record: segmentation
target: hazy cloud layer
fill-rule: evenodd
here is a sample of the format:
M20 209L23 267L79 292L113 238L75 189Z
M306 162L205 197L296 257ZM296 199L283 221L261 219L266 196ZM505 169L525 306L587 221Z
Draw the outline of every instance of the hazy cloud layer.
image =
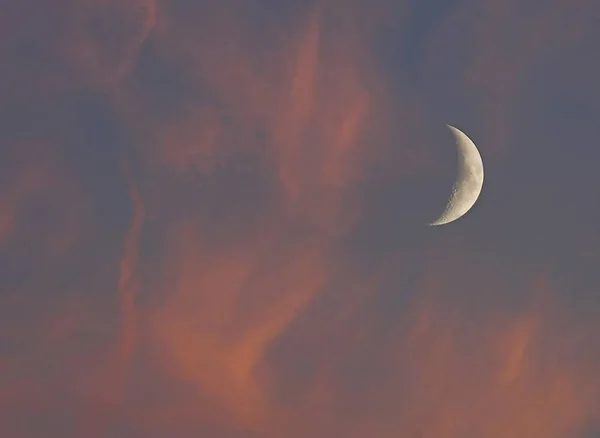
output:
M456 1L447 3L332 1L61 1L51 4L30 0L8 4L0 19L0 115L0 435L12 437L174 437L255 438L348 436L585 438L600 428L599 228L597 127L600 63L594 58L599 6L593 2ZM479 145L487 170L482 198L464 220L432 230L421 225L441 208L452 181L455 160L444 122L463 128Z

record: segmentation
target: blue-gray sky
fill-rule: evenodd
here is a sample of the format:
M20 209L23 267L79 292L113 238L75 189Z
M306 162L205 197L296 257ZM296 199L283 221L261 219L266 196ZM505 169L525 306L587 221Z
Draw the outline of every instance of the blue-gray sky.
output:
M592 0L420 0L235 0L203 1L181 0L24 0L4 3L0 17L0 395L0 435L9 437L222 438L386 437L453 438L591 438L600 432L600 171L599 27L600 3ZM480 199L466 216L446 226L432 228L421 225L441 212L453 181L457 161L447 123L466 131L481 151L487 176Z

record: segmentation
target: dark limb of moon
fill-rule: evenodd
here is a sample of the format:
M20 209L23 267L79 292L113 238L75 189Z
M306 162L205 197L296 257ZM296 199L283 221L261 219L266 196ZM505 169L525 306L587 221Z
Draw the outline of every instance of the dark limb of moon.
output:
M457 178L452 188L452 192L442 213L437 219L428 225L434 226L446 224L456 220L468 212L478 199L483 185L484 173L482 159L474 143L463 132L452 126L447 125L455 139L458 155L458 167Z

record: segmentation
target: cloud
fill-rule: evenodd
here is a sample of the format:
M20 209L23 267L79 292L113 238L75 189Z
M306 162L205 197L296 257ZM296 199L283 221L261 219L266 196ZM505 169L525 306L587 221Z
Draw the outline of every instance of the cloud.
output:
M564 300L574 287L557 275L548 257L525 257L510 246L512 236L488 246L476 225L431 235L405 225L412 213L415 188L441 170L444 161L435 146L444 136L431 127L434 116L425 95L412 88L408 74L391 75L377 56L379 28L401 21L410 4L346 2L288 2L286 7L263 1L193 2L61 2L46 21L29 19L23 6L11 8L1 51L14 61L0 73L14 83L5 111L24 96L49 108L49 123L24 111L1 125L11 155L0 191L0 238L3 338L0 348L0 432L17 438L31 436L194 436L261 438L318 436L565 437L581 433L599 421L598 324ZM554 3L519 18L513 38L502 31L521 6L486 3L455 9L430 35L422 65L438 72L451 95L472 86L474 107L485 115L484 137L509 124L518 89L535 64L555 54L544 34L564 51L579 43L589 25L585 16ZM496 157L512 153L505 136L488 143ZM555 34L567 12L579 25ZM587 241L581 261L594 260L594 250ZM449 48L468 36L474 43L455 50ZM456 66L451 59L463 50L467 61ZM425 184L425 198L435 191Z
M486 146L485 152L492 158L503 162L517 145L516 130L519 126L521 95L546 69L549 62L560 59L592 37L595 27L592 20L598 6L587 0L580 0L567 6L558 0L541 4L530 2L468 2L451 10L437 27L428 35L425 52L420 71L423 75L423 86L431 89L432 95L449 96L455 111L459 108L481 129L476 134Z
M138 314L136 301L140 288L139 280L136 276L139 260L140 233L144 218L144 206L136 187L131 185L131 197L133 205L133 215L131 227L126 236L124 243L124 253L120 265L120 273L118 287L121 298L122 328L120 343L118 350L118 359L122 362L124 374L128 372L131 362L138 340Z
M173 249L172 276L177 283L164 285L171 291L164 307L157 312L153 324L163 354L167 357L168 371L196 386L199 393L207 395L213 407L228 411L227 422L244 427L259 427L265 420L267 400L254 376L255 371L271 341L280 335L319 290L326 279L326 262L318 247L301 242L291 245L279 243L281 238L277 234L267 233L251 239L250 242L225 249L213 248L191 229L177 237L178 245Z
M204 25L184 26L171 24L178 16L166 14L165 25L157 29L145 52L155 67L163 68L166 82L182 84L189 90L184 98L178 89L158 91L171 96L169 101L158 95L156 87L146 88L153 80L146 69L136 71L129 94L122 98L124 111L141 130L146 158L171 167L174 174L209 178L236 156L258 155L266 158L279 200L290 214L315 216L307 220L324 227L344 222L343 216L348 214L341 198L361 176L361 167L375 152L361 146L368 130L373 130L372 118L380 109L371 108L372 93L379 92L374 78L369 78L370 70L362 68L351 55L362 52L363 47L347 48L339 37L322 39L322 19L318 14L300 13L302 25L291 36L275 25L260 33L248 34L248 23L216 7L209 8L206 15L197 17ZM165 101L170 113L163 115ZM151 128L144 120L154 120ZM225 34L232 36L221 41Z
M12 153L11 168L5 168L3 173L8 183L2 189L2 210L8 212L12 219L12 227L7 227L1 244L2 254L2 294L0 298L2 310L2 338L0 352L0 386L3 394L0 411L2 433L17 437L35 435L38 427L60 427L63 418L59 411L72 405L74 388L84 366L97 352L99 338L86 331L88 322L95 321L88 302L79 292L78 287L82 285L77 261L86 240L94 236L93 207L66 167L61 146L50 140L7 143L5 151ZM32 417L39 418L39 423L30 421Z
M0 76L4 84L0 91L5 100L19 101L57 95L74 90L105 89L118 83L129 71L135 62L139 47L147 35L155 20L155 6L153 0L130 0L123 2L107 0L90 0L82 1L61 0L50 5L34 0L8 5L2 17L2 44L0 48L0 56L3 60Z
M335 338L325 318L304 322L314 327L296 327L296 336L284 336L280 344L290 343L301 351L295 352L291 346L284 350L291 361L274 361L283 369L302 376L302 368L309 371L310 378L297 387L286 385L286 394L273 408L275 422L283 418L288 421L278 432L285 430L292 436L341 433L354 437L376 434L382 436L404 435L456 437L461 436L569 436L583 430L596 416L599 390L593 376L598 357L592 358L583 346L598 329L592 322L581 324L549 303L548 289L539 289L541 303L536 299L518 313L501 311L488 304L482 310L484 315L475 316L458 306L449 306L443 295L449 292L442 284L425 280L419 288L418 297L407 311L399 315L389 332L379 330L376 315L370 311L369 300L361 303L344 325L337 319ZM293 378L280 369L278 382L283 385ZM301 361L301 368L295 368L292 361ZM557 324L567 329L557 334Z

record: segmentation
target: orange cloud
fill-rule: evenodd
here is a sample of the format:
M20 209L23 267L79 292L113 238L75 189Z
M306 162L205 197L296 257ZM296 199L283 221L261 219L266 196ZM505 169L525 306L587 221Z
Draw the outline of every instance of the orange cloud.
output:
M591 359L583 343L573 349L573 342L582 336L590 342L599 328L592 323L581 324L559 310L533 305L519 315L501 314L489 309L474 322L469 312L450 308L437 297L427 300L417 299L413 308L394 325L393 336L383 337L371 328L374 316L365 311L357 311L354 326L348 326L341 345L331 345L326 356L330 362L324 367L319 363L319 374L301 394L288 395L294 402L286 407L274 406L273 421L279 421L287 413L287 422L284 428L290 437L344 433L351 437L372 436L439 436L447 438L470 436L565 437L578 435L597 420L600 383L596 377L597 358ZM557 320L569 329L561 335L556 333ZM355 375L347 381L344 376L348 369L356 369ZM352 334L362 332L363 342Z
M137 337L137 320L136 299L140 286L135 273L138 264L139 238L140 232L144 218L144 208L138 192L136 186L131 186L131 197L133 205L133 215L131 227L125 239L124 246L124 254L120 266L120 275L118 284L118 288L121 299L122 325L122 331L119 352L119 359L125 363L125 367L127 368L135 348Z
M268 399L260 386L255 374L271 342L280 335L321 288L326 280L327 265L322 246L298 242L289 246L280 242L282 236L278 233L260 233L243 244L225 248L213 247L208 240L190 226L185 226L176 236L171 250L173 258L167 275L174 280L164 286L170 291L166 298L166 303L153 318L153 331L166 358L167 372L194 385L198 393L207 397L211 406L227 413L224 419L206 418L209 423L214 421L261 429L268 413Z
M15 289L0 298L3 307L0 353L0 433L16 438L57 431L62 436L202 436L219 437L394 436L567 438L600 421L598 323L582 319L561 300L551 272L531 280L544 261L527 264L465 244L461 232L438 234L435 246L374 245L358 257L348 243L360 218L376 214L363 199L380 193L363 193L370 172L391 171L390 184L426 171L433 160L424 130L427 108L404 83L392 98L388 78L369 55L376 25L393 21L399 12L387 0L368 8L360 2L331 2L257 12L241 1L205 3L163 2L159 3L98 1L62 3L66 37L47 30L59 70L71 72L64 76L43 68L25 74L34 92L111 89L112 102L123 126L118 139L134 170L124 175L132 214L109 231L107 221L121 211L95 208L94 200L78 179L89 169L67 169L61 147L39 149L10 172L0 192L0 243L22 270L3 283ZM511 42L491 59L478 52L486 45L478 40L461 82L497 92L504 76L511 90L526 76L528 56L546 46L532 35L517 55ZM557 13L569 12L553 4L555 9L524 18L517 30L530 26L547 31L559 25ZM496 41L498 28L475 25L468 13L457 12L447 23L466 20L485 41ZM484 25L495 14L513 14L517 5L502 6L482 4ZM506 93L495 122L501 123L514 94ZM50 213L61 220L32 222L32 211ZM22 64L14 64L0 74L15 77ZM580 36L574 31L571 38L556 37L567 46ZM144 232L144 256L140 256L140 232ZM383 230L384 237L394 241L394 231ZM507 73L496 63L500 60L511 66ZM23 416L40 420L23 426Z
M343 33L322 35L324 16L318 7L314 13L306 7L292 34L276 26L269 26L259 38L246 20L215 5L196 17L199 21L190 26L167 7L153 34L150 46L156 63L192 90L189 94L176 101L167 115L157 104L156 89L145 88L146 71L141 69L135 73L126 92L116 98L124 115L132 125L138 127L142 144L141 155L155 166L169 167L180 178L210 179L218 169L239 156L254 154L262 156L274 176L273 191L277 193L285 214L329 232L344 232L356 218L356 207L349 202L349 195L354 185L363 178L365 169L385 142L384 108L372 105L384 91L380 79L368 65L361 63L368 45L354 34L366 35L366 29L342 27Z
M450 437L483 435L494 437L514 436L553 437L571 436L586 427L588 421L594 416L599 389L586 367L569 357L568 338L554 337L549 322L542 322L544 317L536 312L499 321L489 327L478 327L479 334L469 333L468 325L455 320L449 328L446 324L439 308L426 316L430 323L413 333L407 346L411 365L409 374L413 376L414 395L409 398L408 422L413 430L421 429L423 434ZM548 351L543 351L546 335L553 342Z

